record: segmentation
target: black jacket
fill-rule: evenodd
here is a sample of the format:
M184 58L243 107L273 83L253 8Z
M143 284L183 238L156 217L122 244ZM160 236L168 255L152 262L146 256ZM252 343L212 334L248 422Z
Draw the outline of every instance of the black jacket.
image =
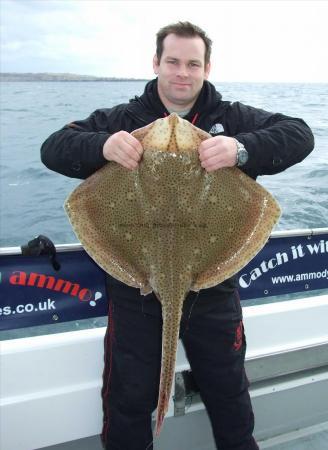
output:
M215 124L218 134L233 137L244 144L249 154L248 162L241 169L255 180L258 175L278 173L303 160L313 150L314 142L312 132L302 119L288 117L282 114L276 114L235 102L222 101L222 97L211 83L205 81L197 101L185 119L192 121L198 127L209 132ZM103 156L103 145L110 135L121 130L131 132L169 114L159 98L157 88L157 80L152 80L146 85L144 93L140 97L136 97L126 104L121 104L112 108L95 110L87 119L70 123L51 135L43 144L41 150L41 161L50 169L70 177L85 179L108 162ZM126 302L136 306L138 302L133 297L138 296L138 290L126 286L110 277L110 285L117 288L116 292L110 291L113 296L123 296ZM217 297L217 294L231 293L237 285L236 279L232 278L214 288L205 290L208 298ZM159 303L156 299L156 305L152 308L159 309ZM151 295L145 299L151 299Z
M276 114L235 102L222 101L222 97L209 82L205 81L200 94L194 106L186 118L189 122L196 118L194 124L198 127L209 132L214 124L221 124L224 131L218 133L227 136L234 137L244 144L249 154L249 160L242 170L253 178L262 175L278 173L303 160L313 150L314 142L312 132L302 119L293 118L280 114ZM73 178L85 179L108 162L102 155L103 146L108 137L118 131L123 130L130 132L168 114L157 93L157 81L153 80L146 85L145 91L141 97L136 97L127 104L121 104L109 109L99 109L94 112L85 120L75 121L54 133L45 141L41 148L41 160L50 169Z

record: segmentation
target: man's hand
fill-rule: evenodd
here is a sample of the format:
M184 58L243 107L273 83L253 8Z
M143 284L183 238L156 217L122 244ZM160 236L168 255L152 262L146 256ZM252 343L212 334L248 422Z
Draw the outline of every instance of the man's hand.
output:
M105 143L103 147L103 154L105 158L109 161L114 161L118 163L124 167L131 170L135 169L138 165L143 153L143 148L140 142L134 137L126 131L119 131L108 138Z
M237 145L235 139L230 137L222 136L216 136L203 141L200 145L198 150L199 154L199 158L202 166L207 172L211 172L218 169L226 167L231 167L236 165L237 157Z

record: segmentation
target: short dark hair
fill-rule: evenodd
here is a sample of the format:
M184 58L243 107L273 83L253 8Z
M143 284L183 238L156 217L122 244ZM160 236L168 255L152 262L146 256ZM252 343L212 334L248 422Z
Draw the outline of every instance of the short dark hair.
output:
M156 55L159 62L163 52L163 42L167 35L172 34L182 37L194 37L199 36L204 41L205 47L205 64L208 64L210 60L212 41L201 28L187 21L182 23L181 21L176 23L168 25L160 29L156 35Z

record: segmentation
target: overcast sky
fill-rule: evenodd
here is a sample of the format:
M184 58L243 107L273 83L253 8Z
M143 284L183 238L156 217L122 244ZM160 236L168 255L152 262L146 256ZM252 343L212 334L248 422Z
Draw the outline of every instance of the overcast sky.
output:
M172 22L189 20L203 28L213 41L211 81L328 82L328 1L278 1L225 1L221 0L205 1L180 1L76 0L0 0L1 14L1 72L66 72L102 76L153 78L152 59L155 49L155 35L159 28Z

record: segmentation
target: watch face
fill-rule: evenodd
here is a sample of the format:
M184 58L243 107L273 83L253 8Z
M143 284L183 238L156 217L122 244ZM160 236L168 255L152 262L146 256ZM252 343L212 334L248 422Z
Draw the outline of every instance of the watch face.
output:
M240 153L240 159L243 164L247 162L248 156L248 152L247 154L246 150L242 149Z
M238 161L237 165L240 166L244 165L247 162L248 158L248 153L245 148L240 148L238 151Z

